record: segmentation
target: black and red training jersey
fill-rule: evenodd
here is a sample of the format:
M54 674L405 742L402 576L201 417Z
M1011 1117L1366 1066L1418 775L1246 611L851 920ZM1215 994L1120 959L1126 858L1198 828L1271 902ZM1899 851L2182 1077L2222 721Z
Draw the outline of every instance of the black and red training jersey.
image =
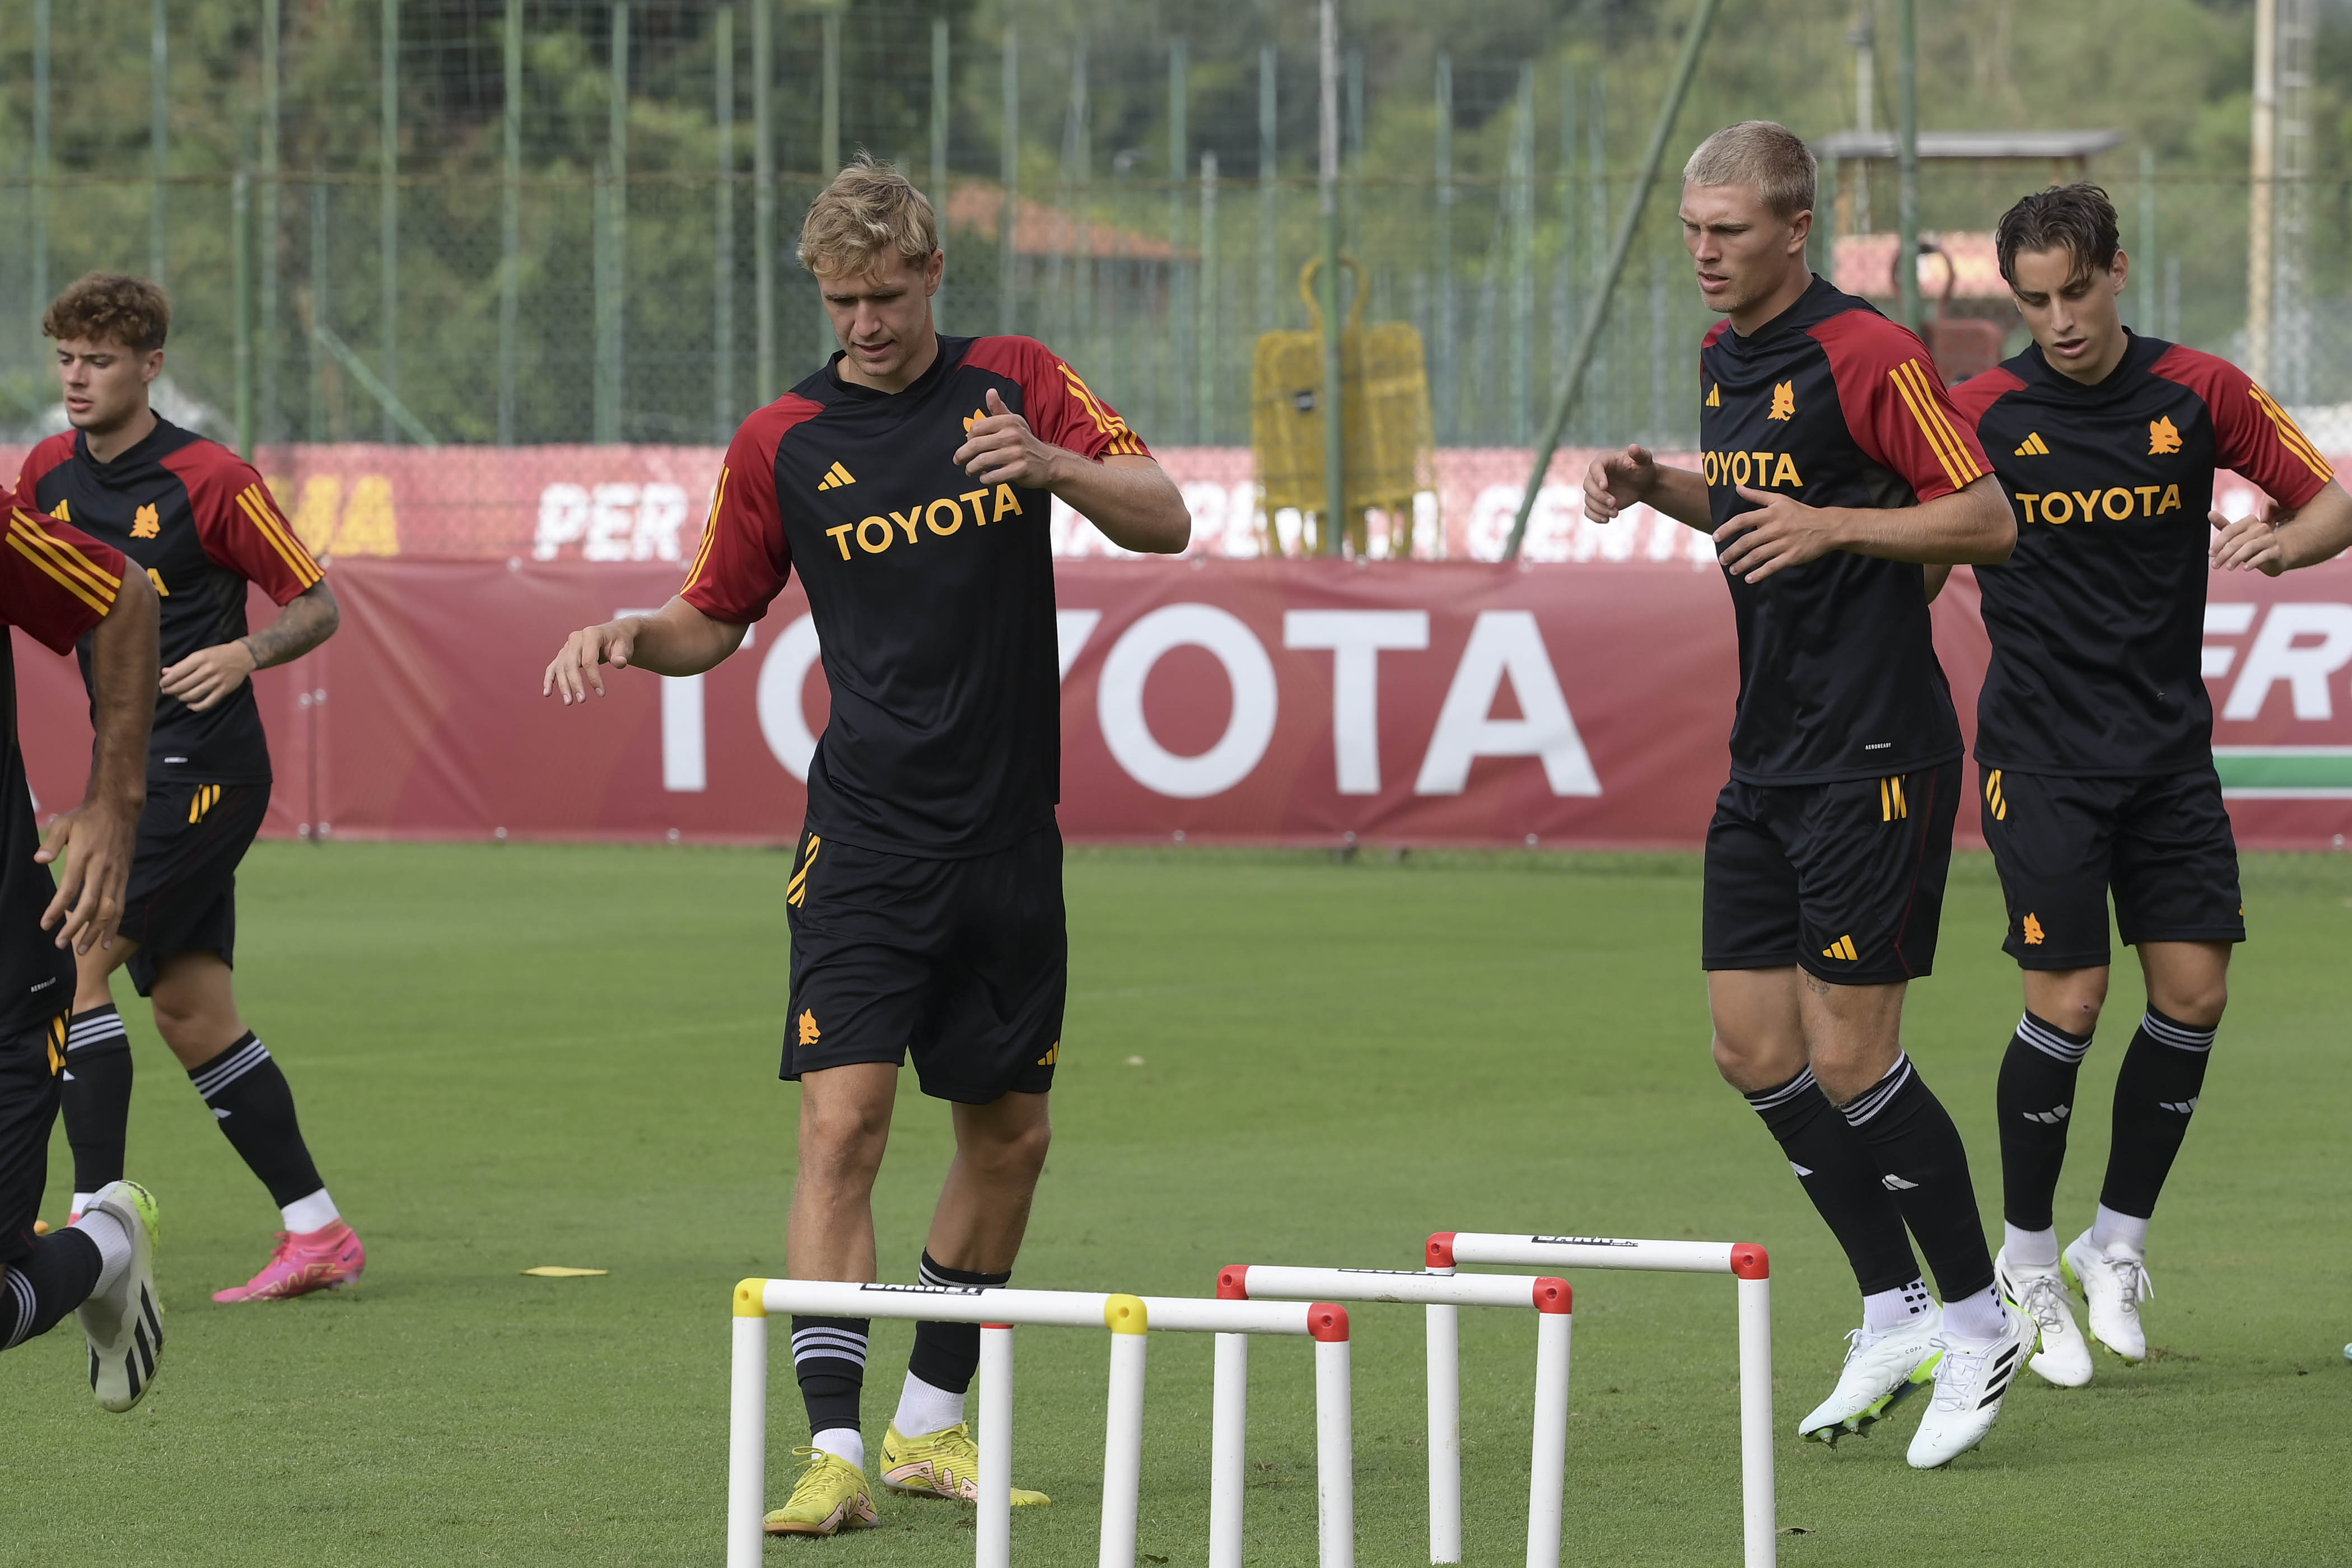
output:
M321 580L323 574L281 512L257 472L227 447L159 418L150 435L107 463L92 460L82 432L66 432L41 441L26 457L16 489L26 502L122 552L146 572L160 598L160 659L165 668L198 651L247 636L247 584L257 584L281 606ZM272 776L266 737L250 680L214 707L199 713L174 697L158 694L150 746L149 779L154 786L183 783L268 783ZM87 645L79 652L85 684L91 676Z
M1049 531L1049 491L973 479L951 460L993 391L1045 440L1090 458L1150 454L1122 419L1047 347L1027 337L940 338L935 362L908 387L892 395L841 381L833 363L744 422L730 445L703 541L681 595L708 616L741 625L760 619L797 565L810 602L833 706L808 773L808 829L869 850L953 859L993 852L1053 822L1059 776L1059 669Z
M95 627L115 601L127 563L121 554L70 527L39 514L0 488L0 518L5 518L5 545L0 545L0 700L5 700L5 725L0 725L0 1040L11 1040L36 1024L69 1010L75 981L74 959L38 923L57 888L48 869L33 859L41 841L20 744L13 661L14 643L4 628L12 625L62 656Z
M2329 465L2281 407L2228 361L2186 347L2134 334L2122 361L2098 384L2086 386L2053 368L2038 345L1957 388L1954 400L1987 448L2018 519L2018 547L2007 563L1976 568L1992 656L1979 699L1976 757L1984 766L2066 776L2129 776L2179 772L2210 763L2211 704L2200 670L2210 540L2210 515L2216 468L2232 468L2288 507L2301 507L2333 477Z
M1818 278L1789 310L1744 338L1720 321L1705 337L1701 356L1701 443L1712 518L1718 528L1759 504L1739 495L1739 487L1788 493L1808 506L1886 509L1910 506L1961 489L1988 471L1981 451L1957 416L1924 344L1866 303ZM1738 625L1741 682L1730 742L1733 779L1768 786L1820 784L1907 773L1958 757L1962 743L1949 689L1933 647L1923 567L1839 551L1750 584L1727 572Z

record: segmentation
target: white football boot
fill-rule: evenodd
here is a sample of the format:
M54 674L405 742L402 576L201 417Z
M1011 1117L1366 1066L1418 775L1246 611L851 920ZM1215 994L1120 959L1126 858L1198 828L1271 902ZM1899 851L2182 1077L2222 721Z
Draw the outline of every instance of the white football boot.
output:
M121 1224L131 1243L132 1257L110 1289L84 1301L76 1311L88 1341L90 1383L98 1403L108 1411L125 1412L139 1405L153 1384L164 1337L153 1271L157 1214L153 1197L136 1182L116 1181L94 1194L85 1214L104 1213Z
M1840 1377L1830 1396L1801 1422L1800 1437L1833 1446L1842 1435L1861 1433L1933 1377L1942 1325L1942 1311L1938 1306L1899 1327L1875 1333L1858 1329L1848 1335L1850 1346Z
M2088 1344L2075 1323L2064 1279L2058 1269L2034 1270L2012 1268L2004 1251L1995 1257L1996 1280L2000 1295L2032 1318L2040 1334L2040 1349L2028 1364L2034 1373L2056 1386L2073 1388L2089 1384L2095 1372Z
M1935 1395L1908 1448L1907 1460L1914 1468L1935 1469L1980 1444L1998 1418L2005 1394L2034 1350L2037 1333L2034 1319L2004 1301L2002 1332L1990 1340L1963 1339L1947 1331L1937 1336L1940 1353L1934 1371Z
M2129 1363L2145 1361L2147 1352L2146 1333L2139 1316L2138 1304L2153 1296L2152 1284L2144 1265L2144 1255L2118 1240L2103 1250L2094 1246L2088 1229L2064 1249L2061 1265L2086 1304L2090 1335Z

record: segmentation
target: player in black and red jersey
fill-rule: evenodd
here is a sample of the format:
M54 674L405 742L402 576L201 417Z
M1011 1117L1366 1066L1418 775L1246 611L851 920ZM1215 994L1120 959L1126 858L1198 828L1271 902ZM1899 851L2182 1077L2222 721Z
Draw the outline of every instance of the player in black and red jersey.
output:
M574 632L542 684L569 703L603 690L602 663L687 676L730 655L798 568L819 634L833 712L809 768L807 822L784 900L791 935L791 994L782 1075L803 1085L788 1260L795 1279L874 1280L877 1259L870 1203L902 1062L911 1054L924 1092L952 1102L957 1147L919 1267L929 1284L996 1286L1009 1279L1048 1142L1047 1097L1057 1058L1067 967L1057 827L1060 671L1047 522L1056 495L1125 548L1172 553L1187 543L1190 518L1176 489L1119 416L1045 345L1023 337L943 338L930 313L944 266L931 205L895 170L862 158L837 176L807 214L798 254L818 280L843 351L790 393L746 419L730 448L700 550L680 595L659 612ZM869 1320L796 1317L793 1345L814 1444L790 1503L768 1516L770 1531L822 1535L874 1520L858 1415ZM975 1328L922 1322L879 1463L890 1489L975 1497L978 1462L962 1406L979 1356Z
M2029 195L2004 216L1996 233L2000 265L2035 342L2023 353L1958 388L1955 401L1979 436L2016 510L2020 545L2010 562L1978 570L1992 655L1979 708L1979 809L2009 906L2006 949L2023 969L2025 1010L2004 1057L1997 1094L2004 1175L2003 1288L2040 1321L2036 1373L2066 1387L2092 1380L2093 1356L2072 1315L2064 1274L2084 1290L2092 1336L2130 1363L2143 1360L2147 1221L2196 1109L2224 1004L2231 948L2246 936L2235 847L2210 750L2212 709L2200 668L2209 563L2275 572L2327 558L2352 541L2352 503L2318 452L2277 404L2226 360L2126 331L2117 303L2129 274L2112 204L2096 185L2071 184ZM2095 1221L2061 1253L2053 1211L2080 1068L2108 991L2110 891L2122 942L2138 950L2147 1006L2125 1056L2115 1093L2110 1154ZM2216 468L2228 468L2263 487L2278 509L2214 537L2208 527Z
M331 588L253 468L224 447L162 420L150 407L149 386L163 367L172 307L161 289L131 276L91 273L69 287L47 310L70 430L39 443L26 458L18 487L26 502L121 551L142 568L161 599L162 669L149 756L148 791L121 932L125 942L81 955L69 1032L64 1119L76 1168L74 1211L123 1170L133 1063L109 977L121 965L152 1005L155 1025L235 1149L267 1187L285 1225L270 1259L249 1282L215 1293L219 1302L282 1299L356 1280L365 1251L328 1194L299 1127L291 1089L276 1060L242 1019L233 990L236 869L264 820L271 790L270 757L249 675L305 654L331 636L339 618ZM247 584L256 584L284 608L269 627L247 630ZM93 679L89 649L83 649L85 680Z
M66 1058L67 1016L78 955L105 952L115 941L144 792L146 739L155 695L157 597L120 553L62 523L40 517L3 489L0 492L0 1350L12 1349L77 1310L89 1342L91 1387L102 1407L124 1412L142 1400L156 1373L164 1331L152 1277L156 1205L142 1185L116 1179L93 1195L78 1226L49 1235L37 1225ZM46 844L39 837L19 743L10 625L62 655L81 640L93 669L93 761L84 803L53 820ZM68 862L62 888L44 868L62 854Z
M2014 544L2014 523L1917 337L1810 273L1805 258L1817 170L1804 142L1779 125L1751 121L1709 137L1686 164L1681 217L1703 296L1727 318L1706 334L1699 361L1703 474L1659 466L1638 446L1594 461L1586 481L1587 515L1605 521L1640 501L1715 535L1738 623L1741 676L1729 773L1706 838L1704 952L1718 1068L1759 1113L1851 1259L1864 1308L1836 1390L1800 1427L1825 1442L1865 1426L1932 1375L1937 1394L1908 1450L1913 1466L1937 1467L1982 1440L2032 1343L2032 1321L2000 1300L1959 1134L1900 1046L1905 987L1932 966L1960 783L1961 734L1931 638L1926 563L2000 561ZM1938 1309L1919 1273L1906 1225L1945 1292Z

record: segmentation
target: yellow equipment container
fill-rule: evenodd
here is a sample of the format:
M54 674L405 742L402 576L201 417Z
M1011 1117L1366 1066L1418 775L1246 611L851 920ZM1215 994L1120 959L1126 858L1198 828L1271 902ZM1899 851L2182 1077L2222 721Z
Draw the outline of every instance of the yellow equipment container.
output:
M1410 322L1363 325L1363 274L1354 258L1340 258L1356 285L1341 342L1343 456L1349 539L1360 555L1366 550L1368 509L1380 509L1391 518L1390 554L1400 557L1412 553L1414 495L1435 489L1433 424L1423 341ZM1253 452L1267 520L1266 553L1281 552L1271 519L1283 507L1319 519L1326 504L1323 321L1314 286L1321 263L1316 258L1301 270L1299 286L1313 324L1307 330L1262 333L1255 345L1253 382ZM1323 546L1312 533L1300 542L1309 553Z

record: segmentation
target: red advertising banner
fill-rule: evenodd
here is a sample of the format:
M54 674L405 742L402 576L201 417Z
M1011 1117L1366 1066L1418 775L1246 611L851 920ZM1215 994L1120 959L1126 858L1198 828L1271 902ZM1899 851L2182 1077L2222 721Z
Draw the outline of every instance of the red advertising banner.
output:
M1737 670L1731 615L1718 573L1638 556L1553 565L1301 561L1066 561L1057 567L1064 732L1062 823L1072 840L1696 847L1722 780ZM782 842L800 826L808 760L828 710L815 635L796 587L778 601L739 654L705 677L677 681L625 671L583 710L539 696L540 671L569 628L665 601L679 577L669 563L354 558L333 567L344 626L325 648L257 682L278 770L273 835ZM2214 578L2204 661L2218 713L2217 752L2242 841L2250 847L2329 847L2352 828L2352 563L2341 561L2275 581L2241 574ZM37 800L48 811L80 795L89 735L73 665L17 639L20 716ZM1972 576L1961 571L1936 607L1938 643L1966 725L1986 658ZM1962 812L1962 841L1977 840L1974 813Z

